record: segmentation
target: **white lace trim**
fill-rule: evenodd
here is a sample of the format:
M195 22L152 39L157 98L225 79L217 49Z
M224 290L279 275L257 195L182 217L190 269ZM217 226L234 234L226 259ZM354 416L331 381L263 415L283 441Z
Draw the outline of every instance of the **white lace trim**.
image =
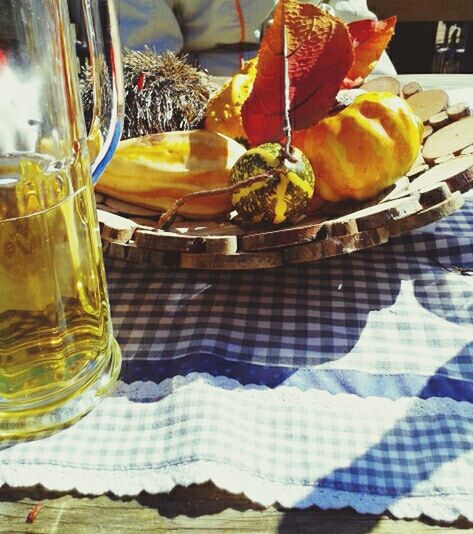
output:
M143 491L155 494L171 491L176 485L187 486L191 484L211 481L218 487L233 493L243 493L254 502L267 506L276 503L288 508L305 508L315 505L323 509L338 509L349 506L360 513L379 514L387 510L399 518L416 518L423 514L437 521L454 521L461 516L473 522L473 494L435 494L435 488L428 495L408 495L397 497L351 492L262 478L229 465L206 460L202 460L156 468L130 469L119 469L105 468L94 470L43 464L0 464L0 485L4 483L14 487L41 484L50 490L65 491L76 489L79 493L99 495L110 491L118 496L136 495ZM151 382L118 383L114 396L121 397L121 402L154 401L185 387L221 388L254 401L259 399L273 397L275 405L285 403L298 404L309 402L344 409L348 406L368 415L380 410L392 417L404 414L408 408L410 414L431 415L438 413L473 418L473 404L442 398L432 398L425 400L406 398L394 400L376 397L364 398L342 393L335 395L319 390L302 391L292 386L281 386L274 389L257 385L242 385L237 381L223 376L213 377L207 374L193 373L168 379L158 384ZM103 402L113 402L112 398Z
M387 510L398 518L415 518L424 514L437 521L454 521L461 516L473 521L473 495L465 495L403 496L395 500L387 496L370 495L323 488L315 488L292 484L282 484L260 478L227 465L206 461L199 461L189 464L181 464L146 473L131 471L93 471L81 469L32 465L27 469L10 465L1 467L1 477L5 483L11 486L30 486L41 484L52 491L67 491L76 490L83 494L97 495L111 492L118 496L132 496L144 491L152 494L169 492L177 485L187 486L212 481L217 487L236 494L243 493L251 500L264 506L269 506L275 503L287 508L305 508L315 505L323 509L339 509L349 506L359 513L380 514Z
M294 386L279 386L275 388L253 384L243 385L236 380L223 376L215 377L206 373L191 373L185 376L181 375L166 379L158 384L151 381L137 381L130 384L119 381L113 394L114 397L125 397L132 401L157 400L169 395L182 388L193 385L198 386L208 386L244 395L246 399L257 399L261 395L274 397L274 402L283 403L294 403L298 404L317 401L318 405L327 404L333 407L334 403L339 403L340 407L345 406L348 401L352 407L357 402L361 410L367 413L373 413L373 411L389 412L398 411L403 414L408 407L411 415L431 415L439 413L446 413L450 415L473 416L473 405L465 401L458 401L443 397L434 397L423 400L413 397L407 397L394 400L375 396L363 398L353 394L344 393L332 394L323 390L315 389L301 390ZM375 399L375 403L368 402Z
M210 462L198 462L188 465L173 466L160 473L150 473L141 488L153 493L167 491L176 485L185 485L211 481L217 486L233 493L243 493L250 499L265 506L276 503L289 508L305 508L315 505L323 509L340 509L348 506L360 513L378 514L388 511L398 518L416 518L423 514L437 521L454 521L462 516L473 522L473 495L451 495L405 496L395 499L385 496L370 495L323 488L310 488L287 483L283 484L259 478L226 465L216 465ZM273 389L260 385L242 385L237 381L224 376L215 377L202 373L192 373L186 376L179 376L165 380L159 384L152 382L119 383L115 392L115 396L125 396L131 401L159 399L185 386L199 383L255 397L263 393L275 397L275 403L290 403L312 402L316 399L318 403L357 403L365 407L368 401L370 410L393 411L404 412L409 405L410 413L423 414L447 413L451 415L473 416L473 406L469 403L446 398L432 398L425 400L404 398L393 401L389 399L376 397L361 398L355 395L342 393L335 395L319 390L302 391L293 386L281 386ZM377 401L371 404L370 399Z

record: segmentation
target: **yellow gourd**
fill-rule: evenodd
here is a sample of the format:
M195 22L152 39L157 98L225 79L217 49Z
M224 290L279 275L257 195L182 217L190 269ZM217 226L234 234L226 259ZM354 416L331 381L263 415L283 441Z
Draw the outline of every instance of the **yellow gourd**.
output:
M346 108L334 115L327 117L309 129L295 132L294 145L302 150L310 161L317 177L314 200L340 201L348 199L363 200L372 198L409 170L414 162L420 149L423 131L423 125L406 101L389 93L373 92L360 95Z
M220 134L201 130L160 133L121 141L109 164L96 186L96 190L112 197L138 205L164 211L171 207L176 200L189 193L228 187L231 167L245 151L244 147L235 141ZM232 206L230 193L216 196L192 199L180 208L178 213L190 218L205 219L214 218L226 213Z
M256 58L247 62L241 72L236 74L222 86L222 87L214 96L209 103L206 111L205 124L205 128L210 131L218 132L237 140L246 140L246 134L244 130L241 115L241 108L251 92L256 75Z

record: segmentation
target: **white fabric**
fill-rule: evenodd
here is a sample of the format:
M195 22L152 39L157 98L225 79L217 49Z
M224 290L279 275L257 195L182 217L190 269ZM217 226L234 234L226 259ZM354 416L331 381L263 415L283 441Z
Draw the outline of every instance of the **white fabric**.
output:
M319 390L302 391L285 385L272 390L262 386L242 386L232 379L194 373L169 379L159 384L144 382L118 385L114 397L103 401L93 412L71 428L42 440L0 446L0 482L15 486L31 486L40 483L52 490L65 491L75 489L84 494L138 495L142 490L151 493L169 492L176 486L213 481L217 486L234 493L244 493L252 500L266 506L277 502L286 507L305 508L314 504L324 509L350 506L360 513L379 514L388 509L395 517L414 518L424 513L437 521L452 521L461 516L473 521L473 478L463 475L472 471L473 452L452 453L451 438L468 430L473 420L473 407L470 403L436 398L425 400L406 398L395 400L371 397L364 399L348 394L333 395ZM356 480L365 490L346 490L315 481L328 481L333 472L345 473L345 481ZM377 478L395 486L404 484L401 494L367 492ZM435 431L445 418L452 420L451 435L434 436ZM409 476L420 469L429 474L415 484L409 484ZM384 455L386 459L384 474L375 459ZM362 473L370 465L372 475ZM438 445L429 449L438 438ZM442 455L441 462L434 455Z

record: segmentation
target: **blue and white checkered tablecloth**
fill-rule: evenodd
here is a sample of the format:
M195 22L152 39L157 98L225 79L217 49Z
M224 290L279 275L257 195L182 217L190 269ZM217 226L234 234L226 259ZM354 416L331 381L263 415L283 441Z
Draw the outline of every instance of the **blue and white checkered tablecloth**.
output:
M107 266L114 325L124 356L123 375L114 395L76 425L53 436L26 443L8 443L0 445L0 481L16 486L40 483L51 489L77 489L84 493L114 492L118 495L167 491L176 486L212 480L220 487L244 494L266 505L276 501L287 507L306 507L314 503L324 508L351 506L360 512L379 513L387 509L400 518L425 514L437 520L451 521L461 515L473 519L473 277L459 269L473 269L473 199L471 195L461 211L427 228L392 240L389 244L366 251L309 264L264 271L242 272L152 271L115 262Z

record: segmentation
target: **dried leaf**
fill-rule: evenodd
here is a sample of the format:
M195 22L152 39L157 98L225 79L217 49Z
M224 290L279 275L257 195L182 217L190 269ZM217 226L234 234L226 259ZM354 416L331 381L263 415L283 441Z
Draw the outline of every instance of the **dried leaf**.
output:
M26 520L27 523L34 523L40 511L43 506L42 503L36 503L32 508L28 514Z
M348 26L350 34L353 40L354 52L354 61L346 80L344 83L344 88L353 87L357 79L363 79L371 73L394 33L397 18L394 16L381 21L366 19L352 22Z
M242 108L243 124L248 137L253 145L273 141L280 142L284 135L284 25L286 30L288 66L290 83L289 92L291 124L294 129L307 128L323 118L330 109L341 84L351 67L353 60L353 52L351 40L347 27L341 20L323 11L311 4L300 3L294 0L280 0L275 12L274 21L263 38L258 57L258 69L252 91Z

